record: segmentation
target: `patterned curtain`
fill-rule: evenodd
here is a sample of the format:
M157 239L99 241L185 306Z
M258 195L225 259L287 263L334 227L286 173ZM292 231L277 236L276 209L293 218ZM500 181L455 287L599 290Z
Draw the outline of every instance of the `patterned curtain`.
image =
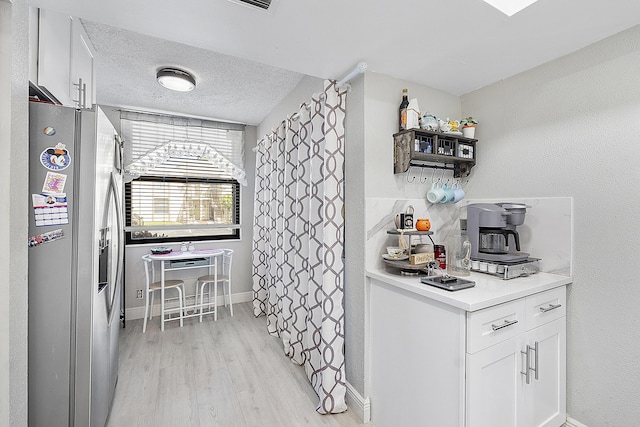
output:
M319 398L317 411L322 414L343 412L347 409L344 358L343 256L344 238L344 129L346 90L336 91L334 81L325 81L323 93L314 94L310 103L302 105L299 111L289 117L275 130L258 143L256 158L256 173L255 216L253 240L253 302L255 316L265 315L269 333L282 339L285 354L294 362L305 367L307 375Z

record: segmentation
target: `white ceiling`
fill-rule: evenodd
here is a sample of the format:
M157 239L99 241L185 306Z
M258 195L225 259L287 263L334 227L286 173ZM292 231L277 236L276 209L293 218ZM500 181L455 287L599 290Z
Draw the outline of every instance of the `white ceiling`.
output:
M97 50L98 82L97 95L99 103L186 114L256 124L307 74L317 77L339 79L351 71L359 61L367 62L370 70L460 95L555 59L640 23L640 0L540 0L509 18L481 0L276 0L268 12L227 0L27 0L32 5L71 14L82 19ZM162 65L179 66L193 72L198 80L198 87L193 92L173 94L162 89L154 80L155 72Z

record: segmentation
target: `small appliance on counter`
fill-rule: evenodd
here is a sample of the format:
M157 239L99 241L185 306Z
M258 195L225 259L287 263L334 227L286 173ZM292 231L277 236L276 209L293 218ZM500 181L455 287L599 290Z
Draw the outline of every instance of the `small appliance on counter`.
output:
M530 253L521 252L519 235L515 228L524 223L527 205L515 203L478 203L467 205L467 232L471 245L471 270L491 274L506 279L530 275L540 271L539 259L530 258Z

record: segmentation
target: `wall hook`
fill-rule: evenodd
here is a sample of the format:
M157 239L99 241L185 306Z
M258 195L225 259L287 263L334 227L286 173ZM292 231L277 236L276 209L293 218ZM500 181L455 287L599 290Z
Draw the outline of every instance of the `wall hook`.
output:
M415 181L416 177L414 174L413 179L410 180L409 178L411 170L411 166L409 166L409 168L406 173L407 175L407 179L406 179L408 183L413 183Z
M428 179L426 176L423 180L423 174L424 168L421 168L420 171L420 183L425 183L429 180Z

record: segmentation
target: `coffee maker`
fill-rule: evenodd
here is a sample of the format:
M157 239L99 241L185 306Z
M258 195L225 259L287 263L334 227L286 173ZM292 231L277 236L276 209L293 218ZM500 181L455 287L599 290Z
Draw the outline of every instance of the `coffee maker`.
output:
M527 205L511 203L478 203L467 205L467 232L471 245L471 259L476 260L503 263L516 263L528 260L530 254L520 251L519 235L515 227L523 224Z

